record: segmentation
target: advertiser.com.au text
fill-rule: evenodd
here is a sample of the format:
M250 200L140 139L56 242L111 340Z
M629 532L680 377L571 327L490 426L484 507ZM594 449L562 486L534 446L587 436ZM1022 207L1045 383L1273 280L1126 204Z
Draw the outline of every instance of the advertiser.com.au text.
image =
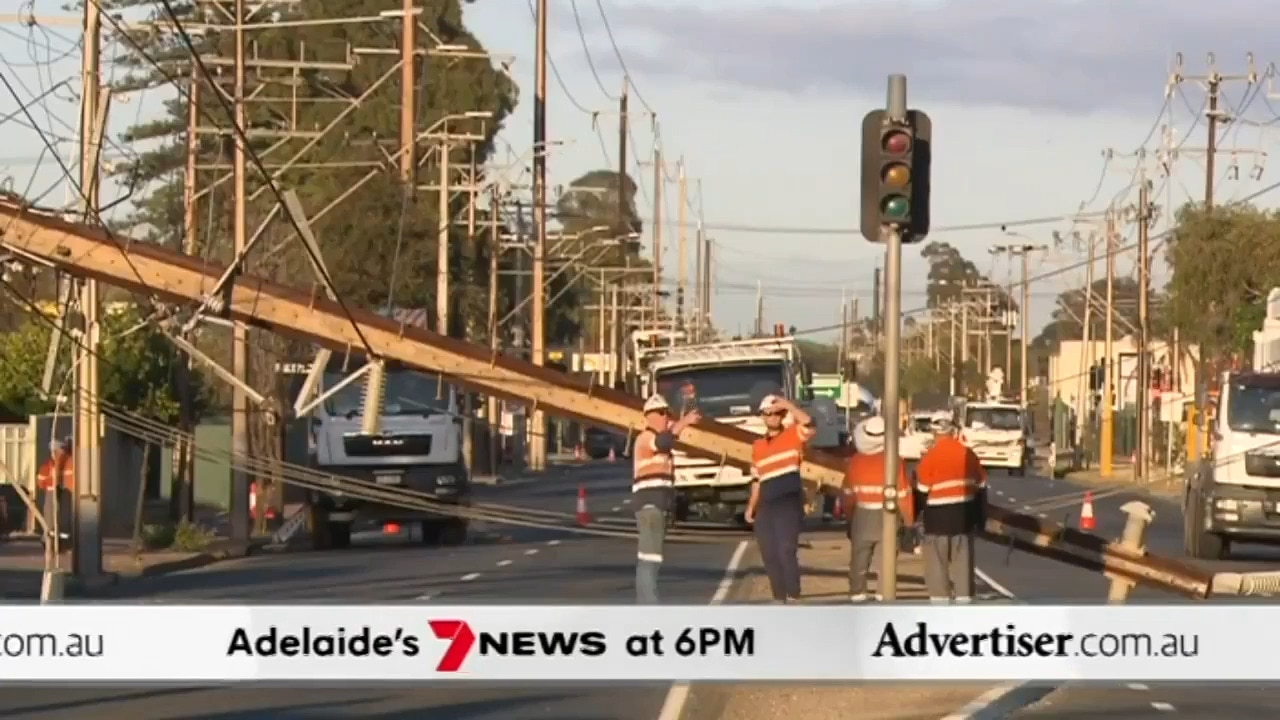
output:
M1196 658L1199 650L1199 636L1192 634L1164 633L1073 633L1021 632L1012 623L981 632L959 633L931 632L924 621L911 625L886 623L871 653L872 657L1050 657L1077 657Z

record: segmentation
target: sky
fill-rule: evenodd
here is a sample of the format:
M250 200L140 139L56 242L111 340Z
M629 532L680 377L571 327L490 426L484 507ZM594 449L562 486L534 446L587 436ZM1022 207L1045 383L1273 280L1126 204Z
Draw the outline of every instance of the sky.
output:
M1032 331L1047 322L1056 294L1082 284L1084 248L1110 202L1120 209L1135 204L1139 177L1151 179L1159 233L1182 202L1204 199L1205 170L1204 74L1223 73L1223 104L1236 118L1218 136L1216 196L1220 203L1244 197L1278 180L1267 159L1280 127L1280 92L1267 70L1280 51L1264 0L1217 0L1210 15L1199 0L827 0L549 0L548 138L554 143L548 166L552 185L565 185L586 171L617 166L617 95L626 76L632 89L630 154L643 217L652 217L652 166L653 148L660 144L673 179L680 160L687 171L689 240L699 219L715 246L713 316L730 333L751 327L758 285L764 294L765 325L780 322L830 338L844 297L857 300L862 315L870 312L873 271L883 263L883 249L858 234L860 123L866 111L883 106L887 74L906 73L910 106L929 112L934 125L932 240L950 242L999 283L1020 269L989 253L993 245L1030 243L1050 246L1033 257L1031 304ZM62 2L0 0L0 71L23 102L62 81L78 84L78 25L57 24ZM491 53L514 56L511 72L521 87L521 104L501 134L515 156L531 145L535 29L531 0L479 0L466 6L465 22ZM56 165L39 157L41 142L20 113L0 124L0 170L12 178L13 190L62 202ZM66 152L75 140L76 94L64 86L30 109L37 125L59 131ZM909 314L924 306L924 265L917 246L904 248L902 308ZM676 279L678 185L664 182L664 264L668 281ZM154 91L113 106L112 134L156 111L164 94ZM0 119L20 109L8 90L0 86ZM1118 256L1118 272L1133 273L1134 252ZM35 9L36 25L13 21ZM1118 229L1132 240L1134 227L1126 223Z

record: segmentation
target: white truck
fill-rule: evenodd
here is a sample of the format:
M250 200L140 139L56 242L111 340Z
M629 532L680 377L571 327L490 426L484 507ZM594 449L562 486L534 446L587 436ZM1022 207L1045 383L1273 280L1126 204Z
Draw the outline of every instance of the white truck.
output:
M806 399L799 397L799 389L809 378L793 337L773 337L695 345L653 345L634 349L639 369L643 372L642 394L662 393L676 415L696 406L704 417L762 434L765 428L757 410L764 396L775 393L806 406ZM742 523L750 489L751 477L739 469L679 452L675 454L676 523L695 517ZM817 447L834 447L842 441L842 419L837 412L813 414L819 433L812 444Z
M941 417L948 419L952 417L951 411L939 410L933 411L919 410L910 413L905 431L901 435L899 442L899 454L902 459L910 461L918 461L933 443L934 432L932 426L936 418Z
M1266 316L1262 330L1254 333L1254 371L1221 373L1218 377L1218 391L1208 429L1212 442L1200 461L1188 466L1183 499L1185 552L1193 558L1215 560L1227 557L1234 542L1280 544L1280 289L1273 289L1268 297Z
M299 397L300 415L307 419L306 464L316 469L386 487L402 488L431 496L437 502L467 506L470 502L469 478L462 454L462 435L458 393L451 385L439 383L439 377L388 363L373 382L374 369L351 356L332 355L322 370L313 372L313 363L283 364L277 368L292 379L295 389L304 388L303 375L316 378L310 398ZM467 520L453 516L370 502L338 492L307 491L308 527L314 549L344 548L350 544L353 524L419 524L423 543L460 544L467 538ZM381 384L381 402L366 403L366 392ZM375 422L366 421L365 408L379 408Z
M1004 401L963 402L958 411L958 420L961 441L972 449L984 467L1003 468L1016 475L1025 475L1031 464L1033 448L1029 447L1029 435L1025 414L1020 404Z

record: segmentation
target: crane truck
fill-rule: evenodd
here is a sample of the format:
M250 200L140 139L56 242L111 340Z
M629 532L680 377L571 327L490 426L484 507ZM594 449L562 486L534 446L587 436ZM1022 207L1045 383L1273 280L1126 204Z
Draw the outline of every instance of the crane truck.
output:
M1253 334L1254 354L1252 370L1219 372L1206 397L1209 447L1198 462L1189 464L1183 495L1184 543L1187 554L1198 559L1225 559L1235 542L1280 544L1280 287L1269 292L1263 328Z
M801 396L800 389L808 384L809 376L793 337L771 337L689 345L682 345L649 335L633 337L633 352L643 395L661 394L677 416L696 407L706 418L762 435L765 429L757 408L766 395L777 394L805 406L810 399ZM750 475L733 466L679 452L674 453L676 503L672 521L681 523L694 517L743 524L751 483ZM818 434L812 445L818 448L837 448L844 440L842 420L837 413L812 413Z

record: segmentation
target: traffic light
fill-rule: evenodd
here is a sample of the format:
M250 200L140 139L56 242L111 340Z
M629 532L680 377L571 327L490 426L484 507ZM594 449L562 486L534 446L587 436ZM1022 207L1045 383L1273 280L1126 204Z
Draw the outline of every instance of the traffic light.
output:
M924 111L908 110L903 122L891 121L886 110L873 110L864 117L862 131L863 138L861 184L861 231L864 237L873 242L885 241L884 229L896 227L904 244L920 242L927 237L929 226L930 169L931 159L931 120Z

